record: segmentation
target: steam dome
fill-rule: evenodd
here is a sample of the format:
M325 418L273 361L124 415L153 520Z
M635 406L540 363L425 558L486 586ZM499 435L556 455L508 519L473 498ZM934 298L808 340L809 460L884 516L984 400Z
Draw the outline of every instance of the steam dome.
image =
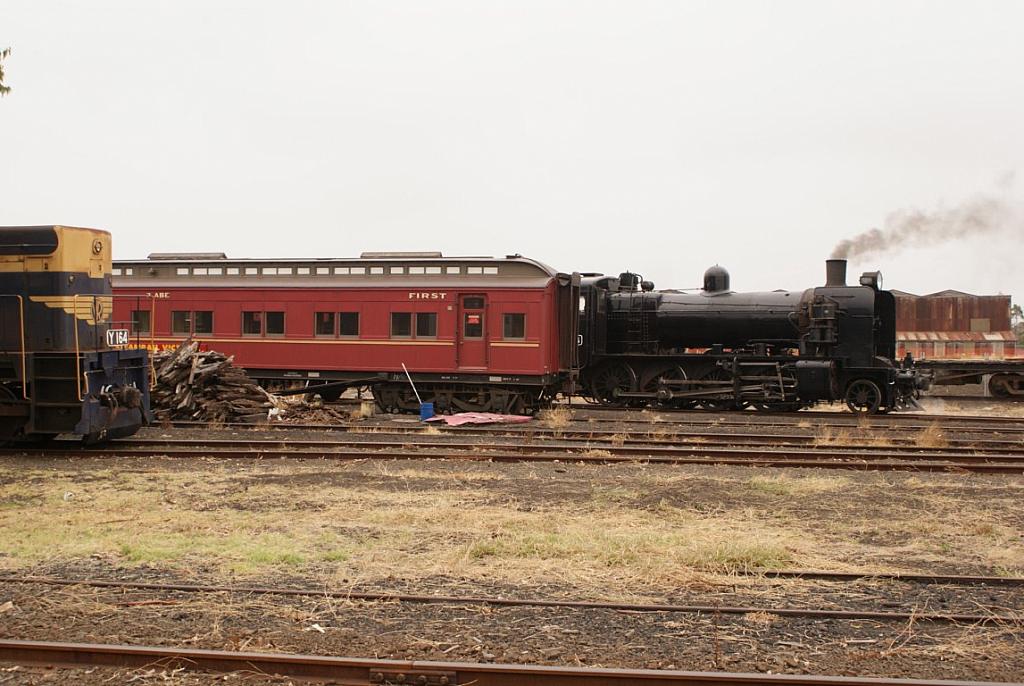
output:
M703 278L703 290L706 292L721 292L730 290L730 277L728 271L724 268L716 264L705 271Z

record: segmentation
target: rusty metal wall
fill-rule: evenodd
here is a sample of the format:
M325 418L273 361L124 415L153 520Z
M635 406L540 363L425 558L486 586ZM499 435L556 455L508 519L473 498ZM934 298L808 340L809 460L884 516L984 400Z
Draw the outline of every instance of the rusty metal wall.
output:
M897 319L897 331L972 331L972 320L976 320L975 327L982 325L978 320L988 320L987 330L991 332L1009 331L1011 327L1009 317L1010 295L991 295L981 296L959 293L944 292L924 296L896 293Z

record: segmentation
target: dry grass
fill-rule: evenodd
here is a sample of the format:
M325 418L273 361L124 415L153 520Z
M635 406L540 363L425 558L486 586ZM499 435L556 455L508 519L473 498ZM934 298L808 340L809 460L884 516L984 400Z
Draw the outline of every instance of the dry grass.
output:
M552 429L564 429L571 425L572 417L572 413L568 408L559 407L550 409L542 410L538 415L541 424Z
M941 448L948 447L949 441L946 434L936 422L930 425L921 431L916 438L916 443L918 447L927 448Z
M837 428L830 426L825 426L818 429L815 433L813 445L818 446L826 446L849 445L852 441L852 437L849 430L844 428Z
M876 434L863 427L840 428L829 426L823 426L816 431L812 443L815 447L884 447L892 445L891 440L883 435Z
M609 442L616 447L620 447L624 445L626 441L627 437L625 434L620 433L616 433L609 438Z
M0 463L0 568L23 568L39 562L97 555L126 564L153 563L187 572L201 563L227 574L264 575L285 569L329 574L327 579L372 580L398 575L412 579L441 575L520 583L565 582L625 596L644 588L687 583L706 574L728 574L742 569L785 566L877 571L959 564L1016 576L1024 572L1024 542L1019 535L1019 504L1024 496L1024 480L1012 477L987 479L954 475L835 474L719 468L697 470L645 465L591 467L372 461L351 464L274 461L248 463L192 462L186 471L179 462L119 462L117 468L55 464L46 470Z
M841 491L851 486L849 479L845 476L791 475L784 473L775 473L768 475L758 475L750 478L746 485L752 490L775 495L798 495L817 494Z
M618 578L624 584L677 583L699 570L722 571L777 566L790 562L799 542L783 528L743 516L727 520L704 517L670 507L636 508L643 492L627 490L568 505L553 498L550 506L520 510L506 498L494 502L486 486L501 470L445 471L442 479L425 465L397 467L391 462L371 463L375 478L386 483L372 488L362 485L309 488L309 478L324 467L273 461L236 471L210 464L200 476L175 470L138 472L98 470L81 479L63 471L22 473L0 488L0 527L6 533L0 567L15 567L55 558L112 556L124 563L157 563L186 570L200 561L239 576L263 574L274 568L330 565L346 578L385 577L400 569L413 576L451 573L538 582L556 577L576 580ZM300 477L293 485L279 476Z

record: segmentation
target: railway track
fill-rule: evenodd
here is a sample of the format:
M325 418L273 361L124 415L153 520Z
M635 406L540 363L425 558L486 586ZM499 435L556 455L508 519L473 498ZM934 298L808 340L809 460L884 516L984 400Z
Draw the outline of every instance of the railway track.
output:
M865 419L834 413L801 413L793 415L775 415L759 413L728 413L720 414L693 412L669 414L654 411L609 409L618 411L618 416L611 416L611 412L592 413L575 411L568 417L566 426L556 429L566 431L607 431L614 433L632 427L663 431L678 430L688 426L691 430L745 428L790 430L797 429L814 430L831 429L916 434L928 429L982 433L996 432L1002 435L1024 435L1024 418L988 417L963 417L939 415L928 416L916 415L903 417L896 421L891 417ZM255 427L289 430L361 430L376 426L396 426L396 422L376 420L329 423L271 423L255 425L248 423L216 424L218 428L251 429ZM448 427L462 431L471 430L492 433L496 431L537 431L548 427L544 421L539 421L524 425L501 425ZM191 421L175 421L170 424L177 428L210 428L211 424ZM423 428L423 424L413 424L414 420L407 418L409 424ZM612 425L623 428L604 428Z
M982 612L930 612L917 609L903 610L872 610L796 607L735 606L715 604L629 603L592 600L576 600L455 595L417 594L385 592L319 589L275 588L269 587L156 583L131 581L84 579L72 579L26 576L0 576L0 584L32 584L69 587L79 586L110 589L153 591L167 593L219 593L343 599L373 602L392 602L416 604L483 605L498 607L537 607L592 610L596 609L636 613L668 613L714 615L744 615L759 614L810 619L855 620L870 620L884 622L938 622L968 624L1016 624L1022 620L1017 614L1001 614L997 608L980 608Z
M633 416L639 419L653 415L672 417L671 421L717 421L735 423L775 423L787 425L809 420L820 426L820 422L848 426L859 426L863 421L873 427L889 425L916 425L925 426L934 423L993 425L1006 424L1024 425L1024 418L978 415L957 415L914 412L866 416L845 412L806 410L790 413L782 413L747 411L716 412L704 410L684 410L668 408L624 408L606 405L574 403L570 405L562 403L554 407L571 410L576 416L620 414L626 417Z
M350 435L343 441L330 440L144 439L116 441L104 446L87 448L73 442L57 442L40 450L49 456L60 455L68 457L134 457L265 459L322 459L346 461L372 459L411 460L443 459L473 461L540 462L561 461L608 464L624 462L775 467L803 467L864 470L961 471L996 473L1024 473L1024 454L1019 451L964 449L922 450L910 447L862 448L805 447L784 445L634 445L592 442L580 443L523 442L519 440L460 441L417 440L356 440ZM0 455L19 455L34 452L19 448L0 449Z
M798 432L792 427L779 427L788 433L755 433L744 431L709 431L707 427L688 428L671 425L643 423L627 428L595 428L586 424L557 429L540 423L525 425L518 424L477 426L467 425L454 427L419 424L368 424L356 423L334 424L278 424L257 425L277 430L328 431L334 433L385 435L421 435L439 432L446 436L473 436L512 437L529 439L544 438L562 441L627 441L632 445L673 445L684 442L732 444L739 443L763 445L776 444L812 445L822 441L822 437L808 431ZM995 432L977 432L972 438L960 437L968 433L951 427L946 429L957 436L944 438L946 447L971 449L986 448L1024 451L1024 441L1020 438L994 438ZM893 433L890 429L884 436L876 434L870 439L898 446L918 446L922 430L907 430ZM850 448L871 447L862 435L859 441L852 436L837 435L828 439L828 446ZM206 429L253 429L252 423L227 426L198 423L174 422L176 428L199 430ZM998 432L999 436L1015 434L1011 432Z
M481 663L438 662L337 657L330 656L205 650L192 648L70 643L43 641L0 640L0 660L17 663L81 667L102 666L125 668L158 668L168 671L177 668L213 672L245 672L251 675L279 675L293 678L323 680L352 685L454 686L459 683L480 686L508 686L527 683L539 686L651 686L655 684L699 686L981 686L987 682L793 675L745 674L722 672L696 672Z

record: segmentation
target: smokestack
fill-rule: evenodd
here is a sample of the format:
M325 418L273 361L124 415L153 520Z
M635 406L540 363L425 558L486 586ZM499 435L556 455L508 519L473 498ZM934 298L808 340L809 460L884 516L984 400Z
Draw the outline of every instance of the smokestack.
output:
M826 262L826 287L846 287L847 259L828 259Z

